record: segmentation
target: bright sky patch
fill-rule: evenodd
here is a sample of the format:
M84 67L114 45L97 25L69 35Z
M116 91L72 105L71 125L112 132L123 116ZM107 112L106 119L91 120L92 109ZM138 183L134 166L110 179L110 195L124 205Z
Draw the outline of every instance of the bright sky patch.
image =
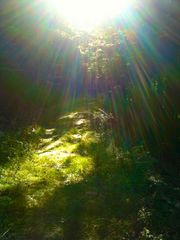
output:
M47 4L49 10L58 16L60 16L67 20L71 25L78 29L85 30L90 30L95 27L103 23L104 22L119 16L123 16L128 10L130 10L133 5L135 1L136 0L46 0Z

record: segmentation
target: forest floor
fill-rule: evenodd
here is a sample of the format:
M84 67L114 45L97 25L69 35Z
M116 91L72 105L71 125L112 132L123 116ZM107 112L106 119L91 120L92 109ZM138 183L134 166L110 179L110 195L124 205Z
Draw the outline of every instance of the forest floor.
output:
M97 117L94 112L86 111L68 113L46 127L34 125L14 134L1 135L1 156L2 162L0 170L0 239L17 240L42 240L46 239L89 240L103 239L107 240L152 239L164 239L164 224L170 224L166 218L170 213L175 219L176 208L180 208L177 202L170 202L168 195L172 195L172 191L180 191L176 189L169 191L170 187L166 187L165 183L159 174L154 171L153 165L155 161L141 145L127 150L117 148L114 143L111 130L98 131L97 126ZM172 232L175 240L177 227L174 223ZM159 209L157 214L155 210Z

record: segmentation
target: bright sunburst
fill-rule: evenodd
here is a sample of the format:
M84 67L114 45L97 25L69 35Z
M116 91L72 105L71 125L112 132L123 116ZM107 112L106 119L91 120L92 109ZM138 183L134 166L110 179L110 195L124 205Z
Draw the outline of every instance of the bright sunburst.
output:
M67 20L70 24L76 28L83 30L90 30L96 26L97 26L108 20L125 14L127 10L129 10L132 6L134 4L135 0L46 0L47 4L49 10L53 12Z

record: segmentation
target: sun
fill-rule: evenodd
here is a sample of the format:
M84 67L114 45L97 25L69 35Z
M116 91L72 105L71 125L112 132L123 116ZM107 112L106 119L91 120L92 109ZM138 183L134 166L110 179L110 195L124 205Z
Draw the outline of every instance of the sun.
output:
M74 27L78 29L85 30L90 30L103 23L104 22L117 17L125 15L128 10L132 7L135 1L136 0L46 0L46 4L49 10L58 16L62 17L66 20Z

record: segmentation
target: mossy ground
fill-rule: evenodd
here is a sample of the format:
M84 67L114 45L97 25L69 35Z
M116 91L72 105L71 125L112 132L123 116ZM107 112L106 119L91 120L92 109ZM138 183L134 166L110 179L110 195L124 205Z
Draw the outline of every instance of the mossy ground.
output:
M50 239L89 240L104 239L108 240L151 239L167 239L163 224L169 224L168 220L163 218L171 212L171 216L175 217L175 210L173 206L169 207L168 199L162 200L162 189L166 189L164 183L159 175L155 173L153 168L154 160L141 146L133 148L127 151L116 147L110 131L104 132L94 130L92 122L93 112L73 112L61 117L47 128L32 126L18 133L1 136L1 154L2 162L0 172L0 239L36 240ZM157 215L152 209L160 209ZM159 226L156 216L160 219ZM178 227L174 223L174 230ZM163 201L163 210L160 206Z

